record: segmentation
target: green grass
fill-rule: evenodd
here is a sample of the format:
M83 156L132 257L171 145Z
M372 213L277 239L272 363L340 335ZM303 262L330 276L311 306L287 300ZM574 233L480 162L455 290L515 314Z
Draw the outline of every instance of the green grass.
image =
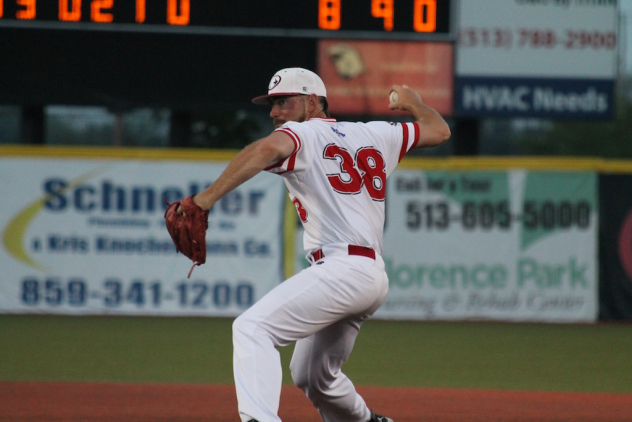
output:
M465 322L453 323L374 322L365 327L357 344L358 353L350 359L345 370L360 384L399 386L411 386L555 391L617 392L632 393L632 325L559 325L537 324L483 323ZM376 362L366 350L372 345L381 344L384 348Z
M632 325L562 325L458 322L402 322L368 321L364 326L344 371L359 385L560 391L611 392L632 393ZM0 315L0 380L152 382L179 383L232 383L232 360L231 319L143 317L77 317L30 315ZM285 382L291 383L288 366L293 347L281 348Z

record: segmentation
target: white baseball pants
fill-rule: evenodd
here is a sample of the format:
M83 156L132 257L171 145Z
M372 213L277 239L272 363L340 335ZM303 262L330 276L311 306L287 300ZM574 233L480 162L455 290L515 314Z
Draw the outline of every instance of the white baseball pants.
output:
M341 371L341 366L349 357L362 323L378 309L388 294L388 281L383 260L378 254L375 259L359 256L348 256L345 245L331 245L323 248L324 258L276 287L233 322L234 372L240 417L243 422L254 419L260 422L277 422L282 380L282 371L279 353L276 348L297 342L290 366L294 383L304 391L317 409L325 422L366 422L370 417L370 411L361 396L357 394L352 383Z

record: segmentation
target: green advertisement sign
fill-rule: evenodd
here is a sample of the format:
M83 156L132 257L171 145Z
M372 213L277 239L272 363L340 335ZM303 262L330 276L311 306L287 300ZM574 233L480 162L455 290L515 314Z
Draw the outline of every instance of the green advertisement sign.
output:
M597 227L598 221L597 178L594 172L534 172L522 170L502 171L431 171L400 170L394 173L389 180L387 202L387 220L384 239L384 255L390 280L390 294L376 317L399 319L480 319L558 321L595 321L597 314Z

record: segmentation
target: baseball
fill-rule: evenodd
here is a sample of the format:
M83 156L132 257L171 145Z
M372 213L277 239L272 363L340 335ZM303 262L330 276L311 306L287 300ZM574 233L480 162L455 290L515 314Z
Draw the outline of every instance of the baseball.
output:
M389 97L390 103L394 103L398 101L398 95L396 91L392 91Z

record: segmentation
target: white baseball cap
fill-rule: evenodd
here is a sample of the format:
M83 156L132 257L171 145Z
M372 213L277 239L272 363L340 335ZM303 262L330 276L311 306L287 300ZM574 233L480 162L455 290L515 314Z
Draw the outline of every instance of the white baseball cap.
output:
M269 97L277 96L306 95L315 94L320 97L326 97L326 88L321 78L315 73L306 69L300 68L287 68L278 71L272 78L268 87L268 94L259 96L252 99L252 103L260 105L270 105Z

